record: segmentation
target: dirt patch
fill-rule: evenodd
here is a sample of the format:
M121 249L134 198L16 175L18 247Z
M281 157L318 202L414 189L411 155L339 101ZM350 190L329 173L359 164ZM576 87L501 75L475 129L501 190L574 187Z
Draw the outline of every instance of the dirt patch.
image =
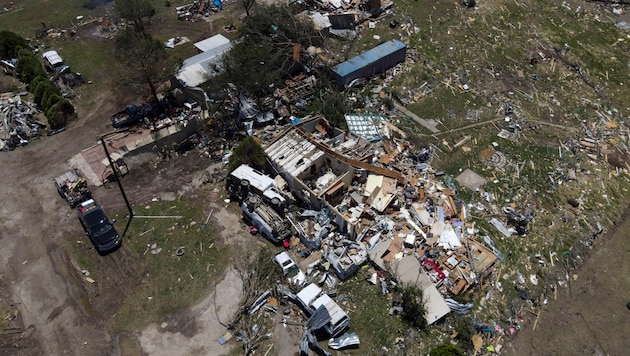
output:
M0 279L0 333L0 349L3 353L20 356L25 355L41 354L44 350L38 340L30 336L34 330L34 326L25 327L20 308L21 306L13 303L11 296L8 292L10 288L5 284L3 279Z
M187 311L172 315L157 323L148 326L140 332L138 338L143 352L154 355L192 354L207 355L223 355L228 353L234 345L233 343L224 345L218 343L219 338L227 332L227 326L239 307L242 294L242 282L234 270L228 269L223 278L204 299ZM248 237L238 215L231 213L222 206L213 204L211 208L218 213L212 219L214 223L221 226L223 241L215 246L228 244L233 245L246 244Z
M127 176L122 178L123 187L132 205L138 204L143 205L155 198L166 200L173 200L186 194L192 198L198 198L203 192L202 186L212 180L216 172L220 167L213 161L205 156L197 154L194 150L188 152L173 159L162 159L158 158L138 169L132 169ZM111 183L106 186L97 189L96 194L102 191L104 196L103 203L114 210L125 210L124 200L118 191L118 187L115 183Z
M626 153L620 152L616 150L607 150L609 151L603 152L606 157L608 163L613 167L623 169L627 169L629 166L628 162L630 162L630 156Z
M630 310L625 306L630 300L630 279L626 278L630 273L630 241L627 237L630 232L630 221L627 216L617 230L597 240L585 264L576 270L568 271L570 282L565 288L559 288L556 301L551 295L549 304L542 307L537 321L535 315L525 315L526 319L523 329L514 339L503 347L509 354L520 355L546 354L589 355L624 355L630 348L630 325L627 321L630 316Z

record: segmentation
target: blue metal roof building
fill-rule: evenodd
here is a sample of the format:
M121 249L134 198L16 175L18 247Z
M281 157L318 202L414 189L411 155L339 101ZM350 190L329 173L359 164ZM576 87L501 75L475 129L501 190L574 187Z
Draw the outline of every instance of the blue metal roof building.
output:
M367 78L375 74L383 72L399 63L405 61L406 50L407 46L403 42L396 40L392 40L383 43L332 68L334 79L338 87L342 88L357 78Z

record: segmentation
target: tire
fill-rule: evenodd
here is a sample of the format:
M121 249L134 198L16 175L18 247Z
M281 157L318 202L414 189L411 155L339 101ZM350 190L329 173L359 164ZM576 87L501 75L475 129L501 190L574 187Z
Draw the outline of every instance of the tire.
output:
M250 184L248 180L241 180L240 184L242 185L240 186L247 187L250 185Z
M251 195L251 196L247 198L249 203L253 205L257 205L261 202L259 197L255 195Z
M180 257L184 255L185 251L183 247L182 249L181 247L177 249L175 253L176 255L176 256Z
M271 203L276 206L280 205L280 199L276 197L275 197L271 199Z

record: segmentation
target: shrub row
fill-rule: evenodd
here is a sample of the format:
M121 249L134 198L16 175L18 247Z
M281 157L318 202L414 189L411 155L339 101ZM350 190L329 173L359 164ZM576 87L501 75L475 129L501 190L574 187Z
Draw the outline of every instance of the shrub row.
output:
M41 107L47 118L49 127L54 130L65 125L71 116L74 115L74 107L69 100L63 98L58 88L51 82L47 73L39 59L32 51L25 40L19 36L9 31L0 31L0 56L4 58L17 58L16 72L22 82L27 83L30 92L34 94L34 102Z

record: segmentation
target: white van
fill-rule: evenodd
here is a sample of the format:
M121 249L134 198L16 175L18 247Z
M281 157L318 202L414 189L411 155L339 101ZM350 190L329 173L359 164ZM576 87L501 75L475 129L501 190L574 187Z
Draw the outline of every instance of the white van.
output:
M42 56L45 63L45 67L50 71L54 73L60 73L65 71L70 67L64 64L62 59L56 51L53 50L45 52Z
M263 203L256 203L252 204L251 201L254 197L250 197L241 204L241 212L242 210L244 220L251 226L255 227L261 235L274 243L279 244L292 233L290 229L282 218L276 211Z
M231 196L241 197L239 198L244 201L249 193L255 194L261 196L266 203L270 205L275 209L282 209L286 202L285 198L281 195L274 179L255 169L247 165L243 164L233 171L227 178L227 189Z

